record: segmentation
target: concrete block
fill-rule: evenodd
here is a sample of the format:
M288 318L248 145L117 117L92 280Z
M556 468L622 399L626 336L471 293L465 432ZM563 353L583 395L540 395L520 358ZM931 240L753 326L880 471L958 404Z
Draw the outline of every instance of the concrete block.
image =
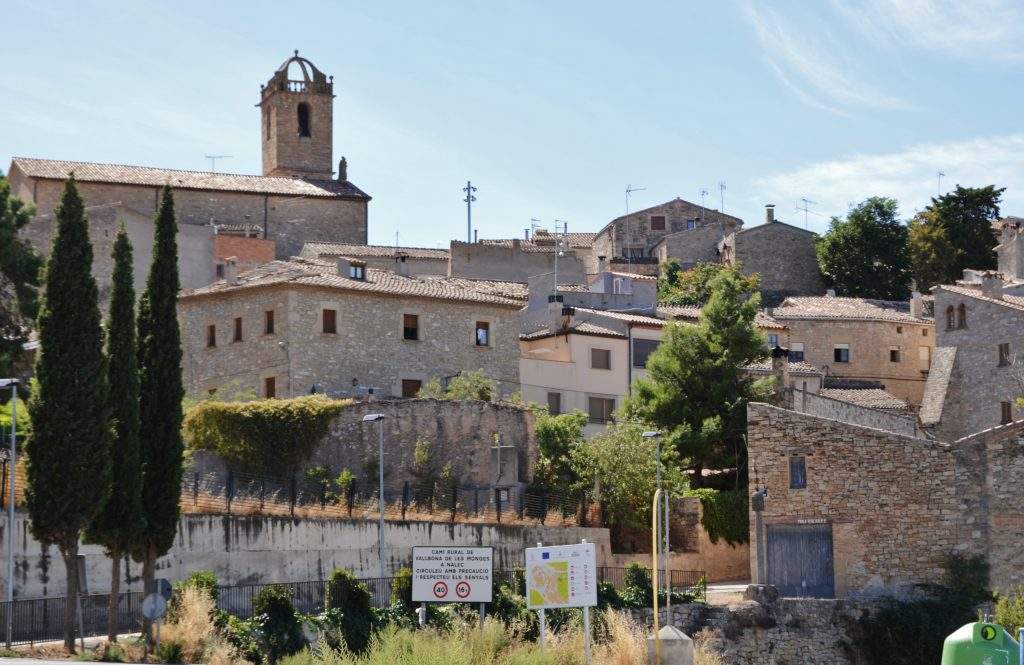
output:
M668 625L661 628L657 633L660 643L660 665L694 665L694 648L692 639L676 627ZM648 663L656 664L655 655L655 638L652 634L647 640L648 652Z

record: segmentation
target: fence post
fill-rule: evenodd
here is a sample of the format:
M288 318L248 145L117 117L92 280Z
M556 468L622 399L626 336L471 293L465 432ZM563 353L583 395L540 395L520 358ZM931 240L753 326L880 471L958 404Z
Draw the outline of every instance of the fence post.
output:
M289 481L289 491L290 495L289 500L289 507L290 515L294 517L294 512L296 501L297 490L296 483L296 479L294 474L291 474Z
M8 488L8 460L4 460L2 466L2 488ZM0 507L7 509L7 492L0 492Z
M451 515L451 522L455 523L458 501L458 496L459 490L458 485L453 483L452 490Z
M548 494L546 489L541 491L541 504L540 508L541 514L541 524L544 525L545 524L548 508L548 499L547 501Z
M196 507L198 503L199 483L199 473L194 471L192 475L193 475L193 506Z
M502 509L500 489L496 488L494 489L495 495L496 518L497 522L501 523L501 517Z
M259 503L261 514L264 509L265 503L265 492L266 482L265 478L261 478L260 480Z
M407 508L409 503L410 485L409 481L407 479L403 484L403 493L402 498L401 511L402 519L405 520L406 516Z
M349 485L346 491L346 495L347 511L349 517L353 516L352 515L355 492L355 483L353 482L349 484Z
M227 513L231 514L231 507L234 491L234 474L232 470L229 470L228 473L225 491L226 493L226 499Z
M581 497L580 504L580 513L579 522L581 527L588 527L587 520L588 504L587 499L585 494Z

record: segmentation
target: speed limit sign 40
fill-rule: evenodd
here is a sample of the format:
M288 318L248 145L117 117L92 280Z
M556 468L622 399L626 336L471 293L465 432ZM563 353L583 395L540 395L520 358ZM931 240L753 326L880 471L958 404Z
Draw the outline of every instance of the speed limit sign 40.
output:
M438 599L442 600L446 598L448 594L448 585L444 582L438 581L433 586L433 595Z

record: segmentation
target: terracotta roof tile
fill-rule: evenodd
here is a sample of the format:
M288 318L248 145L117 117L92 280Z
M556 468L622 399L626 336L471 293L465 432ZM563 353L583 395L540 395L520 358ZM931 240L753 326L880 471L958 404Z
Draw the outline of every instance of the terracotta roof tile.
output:
M910 302L879 300L849 297L811 296L787 297L781 305L772 310L771 316L784 323L788 319L809 319L824 320L835 319L902 322L928 324L933 321L928 318L910 316Z
M594 309L590 308L576 307L577 312L584 313L593 316L604 317L623 321L639 325L644 325L652 327L663 327L667 321L653 316L630 312Z
M667 319L671 319L696 322L699 318L700 313L702 308L693 306L682 306L666 305L658 304L657 309L658 315ZM760 329L786 330L786 325L774 318L765 311L758 311L755 318L755 323Z
M530 341L568 334L576 334L624 339L627 339L626 335L615 330L598 325L590 321L584 321L580 322L575 322L566 329L556 331L552 331L547 327L541 328L535 331L521 335L520 339L526 341Z
M991 298L983 295L977 287L973 288L970 287L947 285L936 287L949 292L971 297L976 299L1010 308L1011 309L1024 310L1024 297L1004 294L1002 299Z
M439 260L447 261L449 257L449 251L445 249L412 247L401 247L378 245L364 245L328 242L313 242L304 244L300 254L304 258L319 258L323 256L381 257L394 257L396 253L403 254L411 258Z
M809 363L802 361L790 362L789 363L789 373L792 375L805 375L821 376L822 372ZM772 364L771 359L767 359L746 366L744 369L753 373L762 374L770 374L772 371Z
M867 408L885 410L909 411L910 407L907 402L880 388L852 389L821 388L819 394L824 397L850 403Z
M160 187L168 183L174 188L198 190L224 191L319 198L340 198L369 200L369 196L350 182L333 180L311 181L297 178L275 177L169 169L139 166L14 157L11 162L28 176L35 178L65 180L70 172L74 172L76 179L81 182L96 182Z

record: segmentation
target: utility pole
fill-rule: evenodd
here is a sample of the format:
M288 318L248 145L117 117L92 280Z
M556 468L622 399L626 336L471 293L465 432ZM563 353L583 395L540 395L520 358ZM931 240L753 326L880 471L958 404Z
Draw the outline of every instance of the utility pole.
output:
M208 155L210 154L204 156L211 161L211 172L216 172L216 160L221 159L228 159L234 157L230 155Z
M724 192L726 189L726 184L724 180L718 182L718 188L720 192L720 211L724 213Z
M466 193L466 197L462 200L467 204L467 243L472 243L472 237L471 204L477 200L473 193L477 191L477 188L472 185L471 181L467 181L466 187L462 189Z
M15 517L16 471L16 442L17 420L17 388L19 381L18 378L0 379L0 387L11 386L11 424L10 447L8 459L8 474L10 481L8 508L7 538L8 542L7 553L7 596L8 606L7 610L6 637L7 649L12 645L14 585Z

